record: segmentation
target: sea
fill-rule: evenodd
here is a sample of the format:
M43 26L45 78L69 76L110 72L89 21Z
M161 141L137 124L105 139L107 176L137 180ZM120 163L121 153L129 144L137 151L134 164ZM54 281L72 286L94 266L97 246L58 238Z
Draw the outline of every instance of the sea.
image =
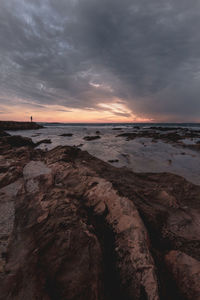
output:
M200 123L87 123L38 123L44 126L44 128L37 130L10 131L9 133L13 135L19 135L29 137L35 142L45 139L51 139L51 144L42 144L38 147L46 151L61 145L77 146L84 151L87 151L91 154L119 168L126 167L135 172L148 172L153 173L170 172L184 177L195 184L200 185L200 152L163 142L159 139L156 143L150 138L138 138L128 141L123 137L117 137L120 133L131 132L139 130L145 130L151 127L176 127L186 128L194 130L200 130ZM84 136L94 136L98 135L102 138L91 141L84 140ZM183 143L192 144L200 140L200 139L185 139ZM73 136L60 136L63 134L70 134Z

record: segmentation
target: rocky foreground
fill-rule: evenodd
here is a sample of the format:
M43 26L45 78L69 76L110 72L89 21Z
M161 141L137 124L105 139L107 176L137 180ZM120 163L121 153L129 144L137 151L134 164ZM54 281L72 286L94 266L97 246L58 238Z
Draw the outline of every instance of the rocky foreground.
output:
M34 144L30 139L19 137L11 137L1 131L0 136L0 272L0 299L45 299L90 300L171 299L200 299L200 186L196 186L188 182L182 177L167 173L157 174L136 174L125 168L115 168L104 162L75 147L58 147L48 152L36 149Z
M15 130L13 131L22 130L33 130L42 128L44 127L34 122L24 122L8 121L0 121L0 130Z

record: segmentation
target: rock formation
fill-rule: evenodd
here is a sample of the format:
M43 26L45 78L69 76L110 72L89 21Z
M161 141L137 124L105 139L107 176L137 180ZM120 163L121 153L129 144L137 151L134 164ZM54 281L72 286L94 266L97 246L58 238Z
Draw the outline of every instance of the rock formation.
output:
M85 136L83 139L87 141L91 141L94 140L102 138L98 135L94 136Z
M75 147L61 146L47 152L37 149L24 138L14 144L9 141L8 137L0 137L0 144L0 255L0 299L23 299L112 300L148 299L155 300L200 299L200 227L199 223L200 213L200 187L187 182L184 178L169 173L153 174L136 174L125 168L116 168Z
M0 121L0 129L3 130L33 130L42 128L44 127L34 122L24 122L8 121Z
M133 139L140 138L151 138L154 143L158 141L159 140L161 140L166 143L170 143L174 145L179 147L188 148L195 151L200 151L200 130L195 130L186 128L176 127L151 127L148 129L140 130L138 131L138 127L134 127L133 129L137 129L132 132L127 132L119 134L115 137L122 137L126 138L126 141L135 140ZM193 144L186 144L183 139L188 139L193 142L193 139L197 139L195 143Z
M71 133L63 133L65 134L61 134L60 136L67 137L72 137L74 135Z

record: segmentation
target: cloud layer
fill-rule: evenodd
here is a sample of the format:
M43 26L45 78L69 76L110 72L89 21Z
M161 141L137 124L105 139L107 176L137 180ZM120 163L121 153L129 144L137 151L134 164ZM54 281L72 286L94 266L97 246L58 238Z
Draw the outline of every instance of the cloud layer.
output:
M66 112L71 109L106 110L111 110L118 116L130 118L131 114L135 116L153 119L157 121L200 121L200 36L199 32L200 24L200 1L196 0L150 0L41 0L0 0L0 109L2 117L4 103L12 107L13 103L42 109L46 105L59 105L66 108ZM113 110L111 104L127 107L126 111Z

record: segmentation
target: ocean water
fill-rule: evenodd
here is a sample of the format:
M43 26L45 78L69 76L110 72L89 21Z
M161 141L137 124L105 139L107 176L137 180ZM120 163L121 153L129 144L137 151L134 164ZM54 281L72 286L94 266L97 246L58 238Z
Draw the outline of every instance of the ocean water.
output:
M52 143L50 144L42 144L38 147L44 150L48 150L60 145L79 146L81 150L86 150L91 154L105 161L114 160L118 160L118 162L110 163L117 167L127 167L136 172L168 172L183 176L188 180L196 184L200 185L200 153L189 149L175 146L171 144L160 141L154 143L151 138L137 138L131 141L126 141L125 137L116 137L119 133L130 132L146 129L152 126L179 127L186 127L195 130L200 130L200 124L186 123L188 124L177 124L173 123L167 124L163 124L159 123L153 124L144 123L140 124L130 124L119 123L111 124L107 123L101 124L74 124L52 123L41 123L46 127L42 129L23 131L9 132L10 134L26 136L32 138L34 142L37 142L44 139L51 139ZM92 135L100 135L101 139L90 141L86 141L82 138ZM190 145L199 139L187 139L183 142ZM74 135L71 137L64 137L59 135L69 133ZM121 130L112 130L117 128L121 128ZM95 133L100 130L100 134ZM140 128L140 129L134 127L136 126Z
M133 128L133 126L138 126L142 128L148 128L154 126L160 127L158 126L167 127L180 127L187 128L200 129L200 123L46 123L42 122L44 123L37 123L47 127L85 127L83 126L90 127L99 127L104 128L102 127L112 128L117 127L130 128L128 127Z

